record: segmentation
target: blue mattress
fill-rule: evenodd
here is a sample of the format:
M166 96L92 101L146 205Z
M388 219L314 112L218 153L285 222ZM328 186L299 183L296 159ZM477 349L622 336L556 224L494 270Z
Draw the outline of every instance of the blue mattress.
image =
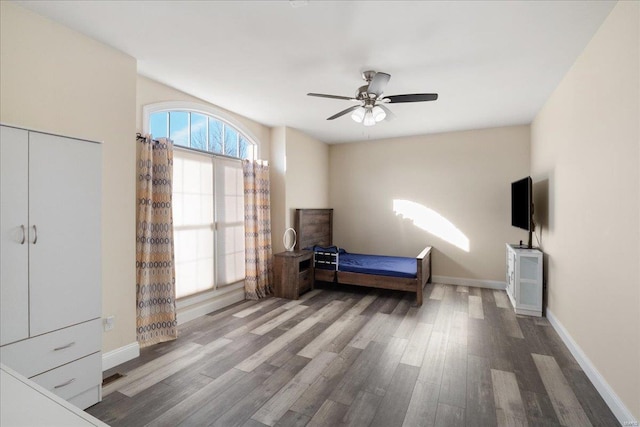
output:
M417 278L417 262L415 258L358 254L346 253L339 254L339 264L338 269L339 271L359 273L406 278Z

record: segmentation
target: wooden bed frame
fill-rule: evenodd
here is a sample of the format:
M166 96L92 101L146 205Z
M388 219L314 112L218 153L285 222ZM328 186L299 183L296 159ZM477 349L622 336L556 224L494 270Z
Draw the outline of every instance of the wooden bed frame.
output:
M416 258L417 268L417 278L404 278L358 273L319 269L314 269L314 281L321 281L394 290L400 290L416 293L417 306L421 306L423 302L423 289L426 283L431 282L431 247L427 245ZM333 209L296 209L294 228L297 234L296 250L301 250L315 245L332 246L333 224Z

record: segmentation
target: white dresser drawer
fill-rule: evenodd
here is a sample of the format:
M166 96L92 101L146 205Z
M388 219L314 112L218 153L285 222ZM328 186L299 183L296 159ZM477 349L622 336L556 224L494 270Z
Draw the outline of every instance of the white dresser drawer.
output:
M60 397L73 403L75 397L80 395L87 391L100 386L102 380L101 375L101 353L98 352L31 378L31 380Z
M94 320L4 346L0 348L0 361L24 376L31 377L101 350L101 319ZM101 373L101 365L97 371Z

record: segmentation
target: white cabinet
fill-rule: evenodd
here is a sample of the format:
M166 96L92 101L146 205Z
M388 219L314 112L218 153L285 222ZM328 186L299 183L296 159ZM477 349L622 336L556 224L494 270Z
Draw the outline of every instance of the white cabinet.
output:
M519 314L542 317L543 287L543 253L537 249L522 248L518 246L506 244L507 282L507 293L516 313Z
M22 130L0 126L0 270L0 345L29 337L29 317L28 272L28 227L28 133Z
M32 336L79 323L100 316L101 312L100 278L101 264L100 256L101 204L101 173L100 144L32 132L29 136L29 213L30 231L35 232L31 242L37 237L37 244L31 244L29 249L30 313L30 332Z
M0 426L54 426L77 427L98 426L109 427L105 423L74 407L57 396L5 365L0 365Z
M64 365L69 367L57 371L67 376L74 385L71 389L52 380L44 386L69 400L88 406L100 400L101 364L100 350L101 342L101 145L96 143L9 127L0 125L0 235L1 241L0 264L1 315L0 352L1 362L30 378L58 378L43 374ZM74 372L75 365L90 373ZM69 389L79 392L70 397Z

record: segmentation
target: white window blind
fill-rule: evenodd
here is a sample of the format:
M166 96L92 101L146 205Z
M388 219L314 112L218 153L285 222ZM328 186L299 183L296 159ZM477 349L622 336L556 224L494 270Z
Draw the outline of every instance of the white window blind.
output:
M243 280L245 276L244 257L244 208L242 167L240 161L226 158L215 158L209 155L185 150L174 150L174 159L173 200L176 280L176 297L180 298L204 291L220 288Z
M244 191L242 166L241 161L216 157L214 161L215 167L215 209L217 229L216 236L217 263L216 267L216 280L219 288L245 279L244 226Z
M176 282L176 297L178 298L214 288L214 223L213 200L213 165L210 157L179 150L174 150L173 199Z

